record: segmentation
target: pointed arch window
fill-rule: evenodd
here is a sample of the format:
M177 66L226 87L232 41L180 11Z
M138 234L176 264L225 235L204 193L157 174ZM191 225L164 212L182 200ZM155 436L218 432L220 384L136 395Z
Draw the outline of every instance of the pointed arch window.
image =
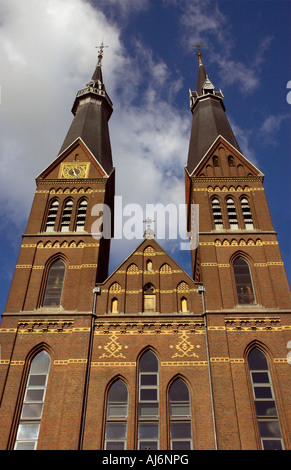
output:
M212 209L214 221L215 228L216 230L220 230L223 229L223 223L221 209L219 199L215 197L215 198L212 199Z
M70 223L72 212L73 206L73 202L72 200L68 200L65 204L63 210L61 224L61 232L68 232L70 228Z
M51 201L47 218L45 230L46 232L50 232L54 231L57 214L59 205L59 201L55 199L56 200Z
M218 156L214 155L212 159L213 163L214 168L215 167L219 167L220 165Z
M104 450L126 450L127 446L127 430L128 408L128 390L126 384L120 379L118 379L110 386L108 394L106 416L105 437Z
M63 289L64 281L66 266L64 260L59 259L51 265L49 269L47 281L46 288L44 296L43 305L45 307L59 307L61 303L62 293Z
M111 313L118 313L118 302L117 298L113 298L111 302Z
M156 294L154 286L150 283L147 283L145 287L144 286L143 297L143 311L146 312L155 312L156 310Z
M244 218L245 228L248 230L252 230L254 229L251 211L248 199L245 197L244 196L241 200L241 205L243 217Z
M250 269L248 263L243 257L239 257L234 260L233 265L234 275L235 281L238 300L238 304L251 304L255 303L255 298L253 286Z
M227 198L226 202L227 206L228 217L230 226L230 229L237 230L238 228L238 223L235 205L234 200L231 198Z
M228 157L228 162L229 166L235 166L234 159L234 157L230 155Z
M76 231L79 232L84 231L86 217L87 209L87 200L83 199L79 204L78 209L76 223Z
M141 357L139 365L139 392L138 415L138 449L141 450L147 450L145 449L155 450L159 449L159 369L159 365L157 357L152 351L148 350Z
M146 265L146 270L148 271L152 271L153 269L153 265L151 260L149 260L151 259L147 260Z
M46 351L42 351L34 357L31 363L22 406L21 414L14 447L15 450L36 450L37 446L45 398L46 390L50 367L50 356Z
M188 312L188 308L187 299L184 297L182 297L181 300L181 312Z
M248 356L248 362L251 379L253 395L261 443L263 450L282 450L284 446L279 418L272 383L268 362L266 356L259 348L255 347L250 352Z
M171 450L192 450L192 428L191 415L190 396L188 387L184 381L180 378L177 378L172 384L169 391L170 433L170 446Z

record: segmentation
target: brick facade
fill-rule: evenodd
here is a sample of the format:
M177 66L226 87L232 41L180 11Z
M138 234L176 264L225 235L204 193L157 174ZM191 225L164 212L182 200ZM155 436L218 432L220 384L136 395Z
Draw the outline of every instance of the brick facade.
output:
M2 425L0 448L9 450L14 448L31 363L37 353L44 350L49 354L51 362L37 448L51 450L75 450L80 448L94 450L104 449L109 386L120 377L128 388L127 449L133 450L138 447L138 426L139 366L141 355L148 350L154 351L159 363L159 449L170 450L169 389L174 380L180 377L188 387L191 406L191 436L193 449L250 450L261 449L261 445L247 356L254 346L263 351L268 361L285 449L291 449L291 411L290 388L291 368L287 361L287 344L290 339L290 291L264 191L262 173L220 135L193 173L186 172L186 198L188 204L200 204L199 247L192 251L193 279L176 263L154 239L146 238L122 264L107 278L110 241L93 237L91 226L96 219L91 213L93 206L104 202L113 209L114 183L114 168L109 175L94 158L81 138L64 151L36 180L37 187L26 231L24 235L7 304L0 328L1 345L0 418ZM57 259L63 260L66 267L60 307L44 307L43 302L51 262ZM256 302L244 306L238 302L233 262L239 255L249 263ZM85 164L87 173L83 178L65 178L62 173L63 164ZM87 199L87 210L84 230L79 232L74 229L80 199ZM69 199L73 202L69 230L63 233L60 228L64 204ZM45 226L52 199L59 202L53 231L46 231ZM213 196L219 201L223 226L219 231L215 226L212 204ZM227 197L232 197L236 211L237 229L229 227ZM241 207L242 196L247 199L252 217L253 229L246 228L244 214ZM145 308L145 286L151 284L151 309ZM86 391L85 424L82 429L82 421ZM214 156L219 158L219 165L213 163ZM205 295L199 290L203 285L206 289Z

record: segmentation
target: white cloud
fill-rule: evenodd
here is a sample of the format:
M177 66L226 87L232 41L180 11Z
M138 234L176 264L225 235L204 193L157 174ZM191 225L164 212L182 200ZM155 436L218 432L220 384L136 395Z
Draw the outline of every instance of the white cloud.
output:
M103 75L107 91L114 104L114 112L109 124L116 172L116 193L123 196L125 203L136 202L144 206L147 202L184 203L184 177L183 170L186 160L190 127L190 119L181 118L171 103L171 98L181 88L182 77L171 77L167 65L161 60L155 60L150 50L136 43L134 56L127 55L120 40L120 29L107 20L102 12L85 0L27 0L23 2L16 0L0 0L0 50L2 99L1 110L1 123L2 135L0 159L1 163L0 194L5 213L2 221L7 220L20 227L27 218L35 188L34 179L57 155L73 117L70 112L76 92L84 86L93 73L97 58L96 46L103 41L110 46L105 52L103 62ZM159 93L166 80L169 80L165 92ZM139 2L140 8L145 7L148 2Z

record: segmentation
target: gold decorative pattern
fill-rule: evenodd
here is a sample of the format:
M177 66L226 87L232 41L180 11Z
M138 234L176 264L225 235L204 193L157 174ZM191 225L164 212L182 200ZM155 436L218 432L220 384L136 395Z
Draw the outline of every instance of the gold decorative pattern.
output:
M125 362L93 362L91 363L91 367L119 367L136 367L136 362L127 362L123 361Z
M110 293L116 294L121 293L122 289L119 283L115 282L116 283L112 284L109 290L109 294Z
M104 347L100 346L98 346L99 350L103 348L106 352L105 352L100 356L99 357L100 359L105 358L112 358L110 357L117 358L125 358L125 357L120 351L124 348L119 344L117 340L118 336L114 331L110 336L110 340ZM129 347L127 346L123 347L126 349Z
M172 269L169 265L165 263L160 269L160 273L163 274L170 274L172 273Z
M127 274L138 274L139 272L139 270L137 266L138 265L132 264L128 267L127 272Z
M264 187L254 187L250 188L249 186L245 186L243 189L241 185L236 188L233 186L228 187L224 186L221 189L218 185L214 187L210 186L209 187L201 188L193 188L193 192L240 192L260 191L264 191Z
M183 281L178 285L177 290L177 292L180 293L188 293L189 291L189 287L187 283Z
M67 360L56 360L54 361L54 365L61 365L78 364L85 364L87 363L87 359L69 359Z
M96 264L82 264L80 265L71 265L70 264L69 269L75 269L92 268L97 268L98 265Z
M194 345L190 343L189 338L189 337L186 332L187 331L183 331L180 336L180 340L179 342L176 346L170 345L171 350L172 349L174 348L178 351L172 356L173 359L177 357L181 358L182 357L194 357L198 358L199 356L192 350L196 347Z
M260 267L277 266L281 266L285 264L282 262L268 262L266 263L254 263L254 266L256 267Z
M227 240L228 239L220 240L218 239L214 241L216 242L201 242L198 244L202 246L204 245L221 247L238 246L256 246L278 245L278 241L263 241L260 239L252 240L254 239L250 239L244 240L246 239L235 240L237 239Z

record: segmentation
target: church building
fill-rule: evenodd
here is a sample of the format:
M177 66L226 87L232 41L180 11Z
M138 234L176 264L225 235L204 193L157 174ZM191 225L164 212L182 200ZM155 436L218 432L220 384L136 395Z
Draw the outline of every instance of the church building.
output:
M90 81L77 94L72 108L73 120L57 156L36 179L36 190L0 329L1 358L0 365L0 450L166 450L171 451L214 450L291 450L291 364L286 360L291 337L291 313L290 290L263 185L264 176L242 152L227 118L222 91L216 88L209 78L199 48L196 91L189 91L192 123L188 154L185 158L185 185L188 232L193 225L192 204L199 204L199 244L191 251L192 275L188 274L165 250L149 229L133 252L109 276L110 238L114 236L114 219L109 219L110 237L95 236L91 228L95 220L93 206L105 203L114 214L115 179L119 175L113 164L108 121L114 109L102 79L102 45L96 68Z

